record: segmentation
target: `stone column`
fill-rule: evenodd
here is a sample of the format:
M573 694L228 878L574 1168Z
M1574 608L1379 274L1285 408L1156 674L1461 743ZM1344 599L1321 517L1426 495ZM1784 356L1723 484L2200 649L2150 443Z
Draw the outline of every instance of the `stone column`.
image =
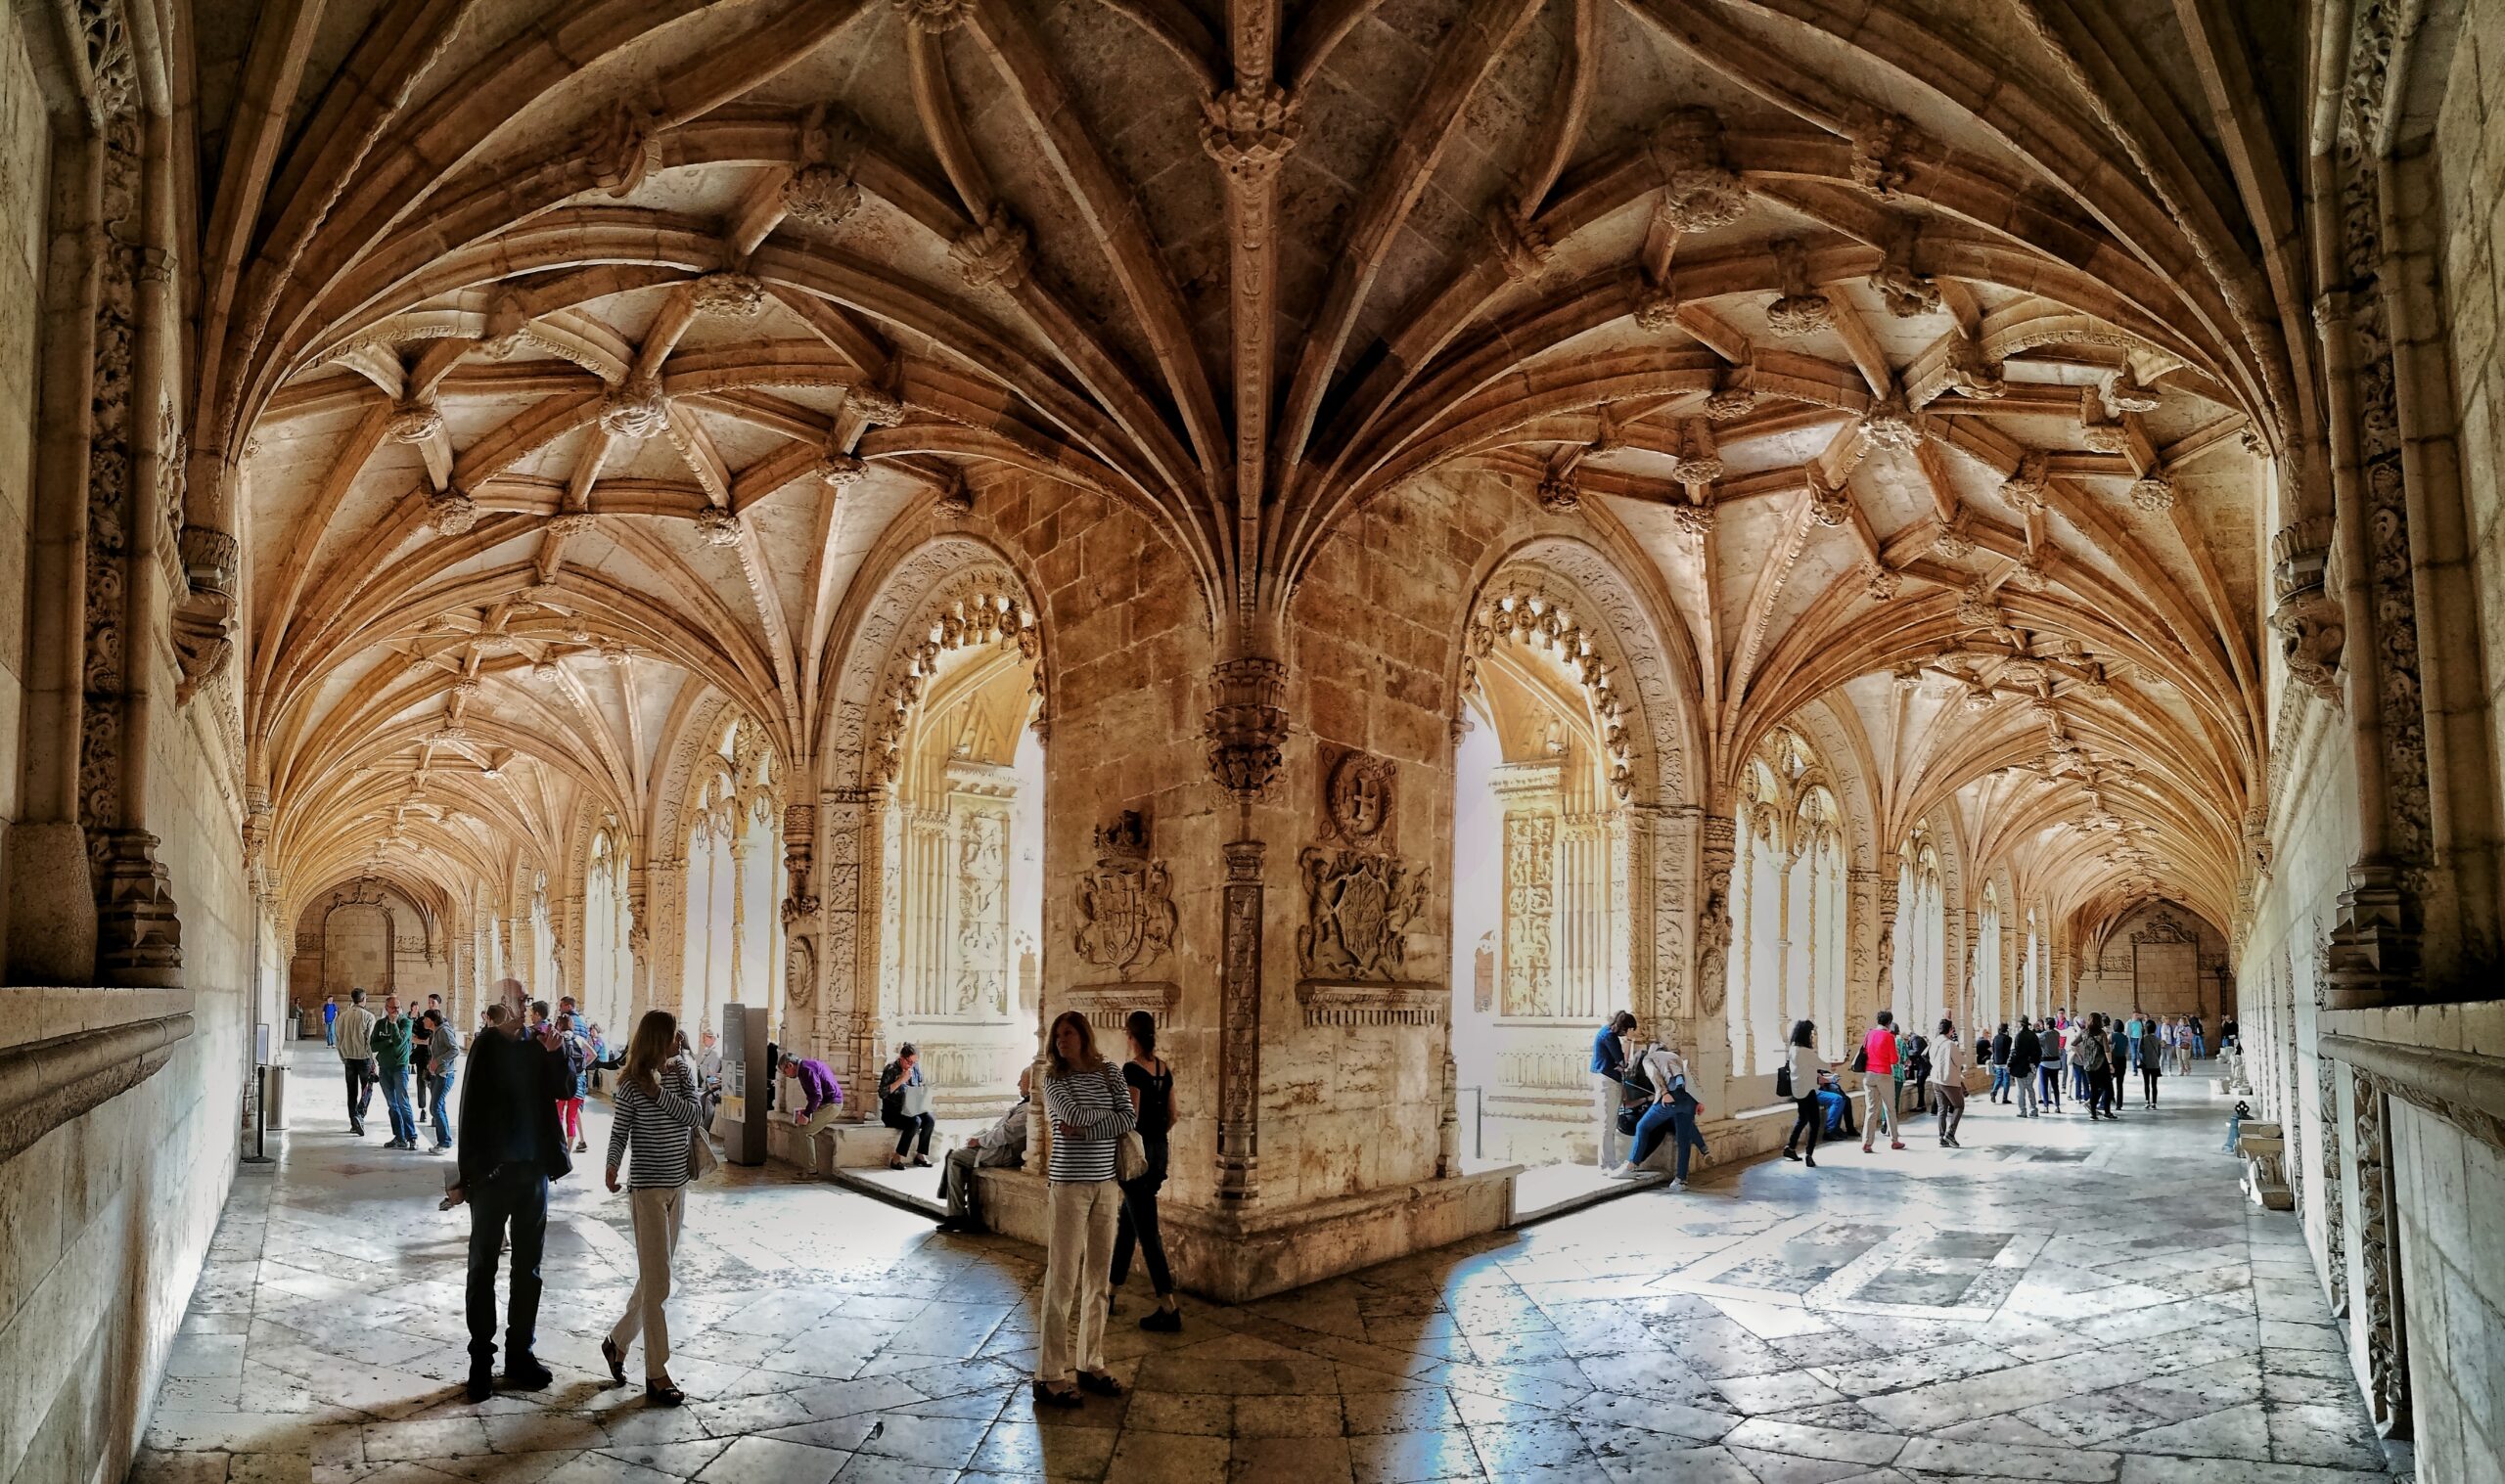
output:
M882 1038L879 986L884 885L884 834L888 793L884 787L826 789L820 796L822 841L825 847L825 986L811 1050L841 1067L847 1089L876 1074ZM855 1096L850 1117L867 1117L876 1099Z
M1557 1009L1555 947L1558 890L1559 764L1506 764L1495 769L1490 783L1499 802L1504 857L1504 891L1499 945L1499 1015L1508 1018L1550 1016Z
M1729 986L1729 964L1733 951L1733 925L1728 895L1736 854L1736 825L1728 818L1707 815L1700 818L1699 864L1703 878L1698 889L1702 904L1695 926L1697 1031L1694 1050L1707 1086L1725 1088L1724 1108L1732 1106L1727 1089L1734 1076L1728 1036L1725 1032Z
M732 831L728 841L733 867L730 978L727 1003L746 1003L747 984L744 962L747 885L748 875L752 870L770 869L763 863L752 862L749 844L735 806ZM707 1004L705 1016L709 1020L715 1008Z
M1239 805L1238 837L1222 845L1227 872L1221 895L1218 1116L1215 1198L1221 1207L1247 1208L1258 1198L1258 1119L1261 1086L1260 1054L1262 1002L1265 842L1252 835L1252 806L1281 770L1288 720L1284 705L1286 665L1259 654L1242 654L1218 662L1212 669L1212 704L1205 717L1211 773Z
M782 1023L772 1028L779 1046L799 1045L795 1033L800 1026L813 1025L821 971L817 946L823 923L821 899L812 891L812 872L816 846L817 807L811 803L788 804L782 820L788 893L779 906L786 938L785 1000ZM820 1047L814 1037L804 1037L814 1050Z

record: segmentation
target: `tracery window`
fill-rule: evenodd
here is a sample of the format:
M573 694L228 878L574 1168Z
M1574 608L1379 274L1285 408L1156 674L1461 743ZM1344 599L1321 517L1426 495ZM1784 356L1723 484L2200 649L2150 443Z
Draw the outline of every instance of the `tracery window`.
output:
M1805 1017L1817 1022L1821 1046L1841 1045L1845 1034L1848 859L1840 809L1819 756L1802 737L1779 728L1753 758L1746 776L1729 901L1734 937L1725 1012L1734 1065L1743 1075L1768 1075L1780 1064L1793 1022Z
M1929 1035L1944 1012L1946 998L1945 915L1943 877L1939 856L1926 829L1918 829L1899 851L1898 914L1894 926L1894 993L1891 1006L1899 1022Z
M589 1018L615 1039L626 1032L632 995L632 962L627 948L629 914L628 870L623 839L611 819L594 834L585 875L584 911L584 979L581 1002Z
M2002 915L1995 882L1986 882L1978 916L1978 941L1974 958L1974 995L1968 1017L1971 1027L1989 1029L2006 1017L2002 1012Z

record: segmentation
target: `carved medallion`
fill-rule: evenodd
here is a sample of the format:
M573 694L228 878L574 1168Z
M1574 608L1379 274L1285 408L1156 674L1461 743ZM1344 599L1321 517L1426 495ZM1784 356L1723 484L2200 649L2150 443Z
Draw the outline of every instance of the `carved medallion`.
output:
M1353 844L1366 844L1382 834L1389 825L1392 809L1394 769L1389 761L1353 750L1343 753L1332 767L1326 789L1326 798L1331 824L1340 835Z
M1098 866L1079 877L1078 903L1084 922L1074 934L1074 948L1089 963L1114 971L1118 978L1127 979L1133 969L1150 964L1170 951L1179 917L1171 899L1171 878L1164 863L1147 858L1148 837L1145 820L1136 811L1123 811L1112 826L1097 830Z

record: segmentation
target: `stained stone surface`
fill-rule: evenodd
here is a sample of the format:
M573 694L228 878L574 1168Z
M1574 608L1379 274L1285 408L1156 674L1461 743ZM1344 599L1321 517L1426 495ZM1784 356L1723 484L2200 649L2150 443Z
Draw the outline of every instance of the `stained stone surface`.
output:
M1777 1161L1708 1172L1684 1195L1647 1191L1527 1230L1413 1258L1242 1307L1190 1306L1182 1334L1143 1334L1144 1278L1135 1275L1109 1346L1131 1396L1040 1415L1026 1393L1041 1254L1001 1239L942 1237L909 1214L775 1170L735 1172L693 1196L672 1313L688 1408L663 1412L606 1382L596 1346L632 1278L625 1203L597 1189L596 1154L560 1189L552 1213L539 1354L559 1374L551 1391L463 1401L462 1216L433 1209L442 1164L348 1140L330 1114L303 1112L278 1175L241 1180L177 1346L135 1480L700 1481L709 1484L1025 1479L1203 1480L1660 1479L1785 1484L1984 1477L2129 1484L2334 1484L2387 1469L2292 1219L2243 1204L2212 1102L2192 1100L2111 1127L2059 1116L2024 1123L1977 1102L1963 1151L1936 1150L1920 1119L1904 1154L1832 1145L1819 1170Z

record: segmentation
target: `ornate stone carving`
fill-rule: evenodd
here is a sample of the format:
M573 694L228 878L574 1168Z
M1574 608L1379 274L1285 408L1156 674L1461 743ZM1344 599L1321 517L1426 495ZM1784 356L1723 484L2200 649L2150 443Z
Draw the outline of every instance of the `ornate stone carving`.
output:
M185 525L178 546L186 585L183 596L175 603L170 619L178 665L176 704L188 705L203 686L220 672L233 652L232 635L236 586L240 573L240 544L233 535L208 527Z
M1820 526L1828 528L1841 528L1849 522L1852 507L1845 487L1830 484L1814 463L1803 468L1810 503L1809 512L1811 519Z
M793 934L787 941L786 977L786 1001L793 1011L807 1011L813 1003L816 978L816 955L814 938L805 934Z
M1266 789L1281 768L1289 721L1283 704L1287 667L1276 660L1253 655L1220 661L1212 670L1213 703L1204 717L1207 758L1213 777L1247 808Z
M591 144L592 179L614 197L625 198L660 167L660 119L627 102L618 102L607 112Z
M418 397L397 404L387 429L387 435L394 443L413 445L428 442L442 432L445 422L439 407L433 397Z
M1697 981L1701 1011L1708 1017L1722 1014L1727 994L1727 969L1732 931L1723 886L1708 885L1696 922Z
M2341 1125L2333 1057L2319 1055L2316 1059L2318 1104L2316 1121L2322 1180L2326 1268L2329 1279L2331 1306L2334 1315L2347 1314L2349 1294L2346 1240L2346 1201L2342 1198Z
M857 209L863 196L857 184L844 173L825 164L809 164L795 172L782 186L779 199L788 216L805 225L831 229Z
M1325 799L1332 832L1350 845L1365 848L1388 830L1392 816L1395 770L1389 761L1356 750L1343 752L1329 770Z
M1980 340L1960 334L1951 341L1944 369L1944 386L1971 400L1998 400L2007 394L2008 386L2002 365L1990 359Z
M963 519L974 512L976 501L971 487L960 474L933 500L932 509L934 516L945 520Z
M716 547L731 547L739 544L744 529L739 518L731 510L716 506L705 506L697 512L693 520L701 540L706 545Z
M2160 403L2160 395L2155 389L2143 386L2127 360L2123 367L2103 384L2102 390L2104 403L2118 415L2124 412L2145 413L2156 410Z
M1909 449L1919 445L1923 437L1921 427L1901 391L1892 387L1888 393L1875 399L1862 417L1861 433L1873 446L1890 449Z
M1556 816L1543 812L1508 812L1504 819L1503 962L1500 1006L1504 1015L1535 1016L1551 1014L1552 957L1555 893Z
M1632 312L1632 319L1637 328L1651 334L1668 334L1679 329L1679 305L1674 295L1665 289L1654 288L1639 294Z
M1722 476L1725 466L1718 453L1709 426L1705 420L1689 418L1672 425L1670 428L1676 452L1672 466L1672 477L1683 483L1693 485L1708 484Z
M1797 239L1784 238L1772 244L1781 276L1783 293L1767 305L1766 315L1769 331L1778 337L1797 337L1812 335L1826 328L1832 318L1832 305L1828 297L1817 290L1807 273L1805 252Z
M934 35L944 34L962 24L970 5L970 0L892 0L894 7L914 29Z
M632 379L610 393L599 415L600 426L615 437L642 439L660 433L668 424L668 404L658 377L647 376Z
M1745 372L1735 368L1727 368L1718 374L1715 389L1706 397L1705 408L1708 419L1715 423L1728 423L1744 417L1754 411L1757 399L1755 391L1747 383Z
M762 313L768 297L767 290L759 280L748 274L733 272L712 272L698 278L692 285L690 302L697 313L738 319L752 319Z
M1939 312L1943 300L1933 278L1915 273L1909 265L1891 256L1871 273L1867 281L1894 318L1909 318Z
M1556 248L1536 222L1515 213L1509 206L1500 203L1490 207L1483 217L1485 225L1508 278L1517 282L1535 279L1546 270L1554 259Z
M1135 811L1123 811L1113 826L1096 831L1097 867L1080 874L1077 898L1083 920L1074 936L1074 948L1085 962L1113 971L1117 979L1128 980L1134 970L1152 964L1169 952L1178 922L1165 863L1149 859L1145 819Z
M1025 282L1028 269L1028 238L1025 230L1003 206L995 206L950 246L948 257L968 286L978 289L995 288L1013 292Z
M871 427L892 427L903 424L907 414L906 404L900 397L878 387L855 383L846 388L846 407L860 416Z
M2015 509L2023 513L2038 511L2045 509L2050 476L2048 455L2041 452L2030 452L2023 455L2017 468L2004 478L2000 486L2000 494Z
M859 458L843 452L830 450L818 460L814 470L816 477L829 487L840 490L855 485L865 478L868 471L868 464Z
M2384 1094L2364 1075L2352 1076L2354 1114L2354 1169L2358 1201L2357 1234L2362 1280L2368 1379L2367 1398L2379 1432L2386 1436L2407 1437L2412 1409L2406 1352L2406 1318L2402 1300L2398 1228L2394 1202Z
M2281 637L2281 648L2291 678L2320 698L2338 704L2343 697L2339 668L2345 640L2345 613L2341 604L2328 593L2327 575L2333 520L2323 517L2297 521L2279 531L2271 541L2271 574L2275 601L2270 625Z
M1749 198L1738 174L1723 163L1722 125L1718 115L1707 108L1690 107L1674 110L1653 141L1652 154L1664 185L1660 210L1672 227L1684 232L1704 231L1729 224L1743 214Z
M1224 844L1227 876L1223 898L1219 1044L1219 1118L1215 1197L1223 1205L1241 1206L1257 1198L1258 1118L1260 1088L1261 990L1263 889L1261 875L1265 845L1257 839L1244 839Z
M1204 102L1203 147L1229 175L1248 182L1268 178L1298 143L1301 130L1299 101L1274 82L1226 89Z
M1543 511L1553 515L1571 514L1578 509L1580 501L1579 486L1572 470L1563 470L1543 477L1537 488L1537 503Z
M1632 742L1625 727L1625 708L1595 635L1577 622L1563 605L1539 590L1493 581L1465 630L1460 689L1467 695L1480 689L1480 667L1498 642L1508 640L1550 651L1574 672L1600 722L1614 794L1622 801L1630 795L1632 785Z
M2176 502L2176 492L2170 479L2161 473L2153 472L2134 481L2128 492L2131 504L2138 510L2153 514L2161 514L2172 510Z
M1307 978L1297 985L1296 992L1307 1027L1334 1026L1440 1025L1449 996L1442 985L1377 984L1373 983L1344 984Z
M1304 978L1373 982L1398 979L1407 955L1407 934L1424 914L1428 868L1412 867L1395 857L1351 849L1325 850L1307 846L1298 858L1305 896L1306 920L1298 936L1298 960Z
M1859 111L1850 127L1851 156L1850 174L1857 187L1882 200L1895 200L1910 175L1905 158L1915 136L1909 123L1898 115L1866 109Z
M585 534L594 528L597 522L595 517L589 513L577 511L555 516L549 522L547 529L550 534L560 536L571 536ZM544 602L542 598L526 595L533 602Z
M1934 555L1948 561L1962 560L1975 554L1976 546L1968 532L1969 513L1961 506L1949 521L1937 528L1931 548Z
M2080 420L2082 444L2090 452L2118 455L2128 452L2130 443L2127 430L2123 425L2108 415L2099 388L2088 386L2081 388Z
M1879 602L1890 602L1900 595L1903 580L1902 573L1877 560L1865 562L1862 571L1865 591L1868 597Z

